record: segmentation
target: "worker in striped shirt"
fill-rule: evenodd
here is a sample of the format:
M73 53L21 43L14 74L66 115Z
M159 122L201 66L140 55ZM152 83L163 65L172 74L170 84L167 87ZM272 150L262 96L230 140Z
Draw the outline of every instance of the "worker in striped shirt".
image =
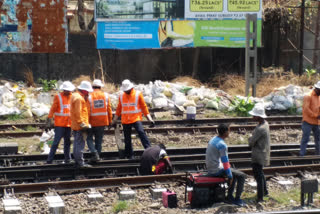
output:
M230 129L228 125L224 124L220 124L218 127L218 136L214 137L209 141L208 146L206 150L206 165L208 172L209 176L219 177L224 176L222 177L227 177L229 186L227 199L232 203L241 206L245 206L245 204L240 197L243 191L244 187L244 183L246 178L246 174L238 170L231 168L230 166L227 149L227 146L224 140L229 136ZM235 198L233 194L235 187L237 181L237 188Z

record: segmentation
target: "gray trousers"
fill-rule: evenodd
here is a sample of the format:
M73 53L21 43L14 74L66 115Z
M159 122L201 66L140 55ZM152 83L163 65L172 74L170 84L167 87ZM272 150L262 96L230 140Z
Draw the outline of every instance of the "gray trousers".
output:
M76 164L81 165L85 164L84 163L83 155L83 151L85 147L85 141L83 137L82 131L78 130L80 131L73 131L74 139L73 154Z

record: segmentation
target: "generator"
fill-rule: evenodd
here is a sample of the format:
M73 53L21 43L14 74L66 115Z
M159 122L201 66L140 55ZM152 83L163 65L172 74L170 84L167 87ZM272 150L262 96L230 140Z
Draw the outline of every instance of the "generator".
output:
M191 208L199 208L208 207L213 205L213 203L221 202L225 201L226 187L226 179L222 177L212 177L207 175L203 173L187 173L186 178L187 178L186 182L185 191L185 203L188 199L191 205Z

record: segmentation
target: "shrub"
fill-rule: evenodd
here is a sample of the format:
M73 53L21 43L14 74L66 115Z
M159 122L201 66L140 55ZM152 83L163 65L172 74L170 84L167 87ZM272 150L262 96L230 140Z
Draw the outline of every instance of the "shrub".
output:
M43 90L45 92L47 92L51 90L56 88L57 86L57 80L48 80L39 78L38 81L38 83L42 84Z
M232 103L232 108L237 115L237 116L241 116L244 117L249 116L248 112L252 110L255 104L254 104L252 100L248 97L244 99L243 99L236 97L235 97Z
M127 201L121 201L117 202L117 203L113 205L113 211L114 213L118 213L123 211L127 209L128 209L129 206Z

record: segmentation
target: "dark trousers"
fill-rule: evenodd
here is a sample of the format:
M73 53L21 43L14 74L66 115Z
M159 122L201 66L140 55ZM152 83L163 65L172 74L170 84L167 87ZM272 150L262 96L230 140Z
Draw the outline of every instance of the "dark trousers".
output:
M97 153L100 154L102 150L102 145L104 133L104 130L105 126L99 126L95 127L92 127L92 128L88 130L87 143L89 149L91 153L99 152ZM95 143L93 143L93 136L95 139Z
M257 183L257 197L258 201L261 200L263 200L263 196L268 194L268 192L265 178L263 170L263 165L256 163L252 163L252 166L254 177Z
M234 195L233 194L235 188L236 182L237 184L236 195L235 199L240 199L240 197L243 191L244 187L245 180L247 176L246 174L238 170L231 168L231 171L233 176L233 180L231 185L228 190L228 198L229 198Z
M69 127L55 127L55 132L54 141L53 141L47 161L50 162L52 162L54 158L54 156L58 147L62 137L64 138L64 153L65 161L70 161L71 157L70 152L70 147L71 143L70 139L71 135L71 128Z
M132 127L134 127L138 134L144 148L145 149L151 146L149 140L144 131L141 120L131 124L123 124L123 129L125 141L125 156L128 158L132 158L133 156L132 140L131 139Z
M307 147L309 140L311 132L312 131L314 136L316 155L320 155L320 130L319 125L315 125L307 123L308 122L303 121L302 124L302 137L300 147L300 156L304 156L306 152Z

